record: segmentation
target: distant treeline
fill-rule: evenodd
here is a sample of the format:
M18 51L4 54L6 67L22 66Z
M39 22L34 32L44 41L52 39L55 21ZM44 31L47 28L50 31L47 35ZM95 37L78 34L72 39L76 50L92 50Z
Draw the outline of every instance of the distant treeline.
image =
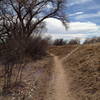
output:
M62 39L57 39L53 41L53 45L58 45L56 46L69 44L70 45L81 44L81 41L79 38L68 40L70 41L66 40L65 40L61 38ZM82 44L87 44L96 43L100 42L100 37L93 37L91 38L87 38Z
M93 37L91 38L87 38L84 42L84 44L96 43L100 42L100 37Z
M60 39L56 39L55 41L54 39L53 45L59 46L60 45L64 45L68 44L72 45L76 44L80 44L80 39L72 39L68 41L69 40Z

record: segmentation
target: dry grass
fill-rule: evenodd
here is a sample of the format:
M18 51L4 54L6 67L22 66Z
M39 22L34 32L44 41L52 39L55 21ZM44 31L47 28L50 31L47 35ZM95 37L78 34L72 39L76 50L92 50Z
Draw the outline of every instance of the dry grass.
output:
M85 45L81 46L79 50L78 50L68 58L64 61L66 73L69 73L70 81L71 79L70 84L70 91L75 98L77 98L74 100L100 100L100 45L99 43L97 44L93 44Z
M46 93L47 87L48 87L48 83L50 80L52 75L51 71L52 73L52 57L48 56L43 59L39 60L35 62L30 62L25 68L22 75L22 82L17 84L18 85L14 85L13 83L12 88L12 90L13 94L9 96L5 97L0 96L0 100L43 100ZM13 80L15 80L14 77ZM25 98L25 99L23 98L24 96Z
M69 89L71 93L71 94L75 99L76 100L100 100L100 43L96 44L92 44L84 45L80 46L80 48L70 56L64 60L64 67L66 72L69 77L70 85ZM53 61L52 57L48 56L43 59L39 60L38 61L29 63L25 68L23 72L22 83L19 83L21 84L13 87L12 90L14 93L12 97L12 95L7 97L0 97L0 100L40 100L44 100L45 95L46 95L48 84L52 77L53 67ZM63 46L53 46L49 48L49 52L53 53L61 58L62 57L64 57L78 46L79 45L67 45ZM23 99L23 95L26 98L24 99ZM0 80L0 82L2 78L0 76ZM20 91L20 94L18 94L18 91ZM1 81L0 84L1 86Z
M79 45L64 45L62 46L53 46L49 47L49 52L50 52L56 55L57 56L63 57L69 53Z

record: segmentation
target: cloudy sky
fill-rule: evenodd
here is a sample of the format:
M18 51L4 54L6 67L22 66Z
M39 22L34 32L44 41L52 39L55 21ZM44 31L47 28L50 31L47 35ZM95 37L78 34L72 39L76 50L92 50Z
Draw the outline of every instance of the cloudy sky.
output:
M69 24L69 28L70 29L66 30L65 29L60 21L56 19L52 18L46 19L46 21L48 32L47 30L46 34L50 34L51 35L53 39L58 38L70 39L75 38L81 38L81 40L83 40L88 37L100 36L100 0L68 0L67 4L66 15L68 15L68 18L70 22Z

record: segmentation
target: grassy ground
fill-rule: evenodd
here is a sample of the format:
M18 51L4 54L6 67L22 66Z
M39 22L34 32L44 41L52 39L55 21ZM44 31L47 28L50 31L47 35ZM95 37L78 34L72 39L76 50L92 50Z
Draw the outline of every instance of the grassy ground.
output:
M53 46L49 47L49 52L50 52L56 55L56 56L63 57L69 53L79 45L65 45L63 46Z
M50 79L51 81L52 72L51 74L52 70L52 57L48 56L49 57L45 57L44 59L39 60L35 62L32 62L28 64L25 67L22 74L22 82L15 86L12 85L12 88L13 94L8 96L0 96L0 100L44 100L44 96L45 96L49 81ZM0 78L0 81L2 80L2 75ZM14 80L15 80L14 76L13 79ZM2 82L0 82L0 84L1 85Z
M70 83L70 91L72 95L73 97L74 95L75 100L100 100L100 44L89 44L91 45L86 45L80 46L80 48L73 54L69 57L70 58L65 59L64 63L65 67L66 73L69 73Z

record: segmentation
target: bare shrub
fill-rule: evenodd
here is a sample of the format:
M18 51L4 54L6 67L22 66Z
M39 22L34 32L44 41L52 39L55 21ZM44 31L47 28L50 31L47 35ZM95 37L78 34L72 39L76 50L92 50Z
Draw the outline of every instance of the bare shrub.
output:
M4 67L3 68L3 73L2 73L4 77L4 83L3 90L3 94L6 95L10 93L12 84L15 84L19 82L20 83L22 78L22 74L23 70L28 62L27 60L27 56L29 59L29 57L35 60L39 59L45 56L46 56L46 52L48 47L48 38L43 38L39 35L37 35L33 37L28 38L30 39L24 40L26 39L20 40L16 40L12 38L8 39L7 39L5 43L1 45L1 57L0 55L1 62ZM15 76L13 75L14 69L16 70L16 75ZM12 78L13 76L14 80L12 82ZM16 69L15 68L16 67Z
M91 38L87 38L84 42L84 44L96 43L100 42L100 37L93 37Z
M36 36L38 37L33 37L29 38L29 42L28 40L25 52L26 55L33 58L34 60L39 59L44 56L46 55L46 53L48 46L48 40L45 38L41 38L41 36Z
M1 55L0 59L1 57L1 62L4 67L3 68L4 83L3 90L3 94L5 95L9 93L10 93L10 89L12 84L12 79L13 73L14 65L18 66L19 70L18 69L18 74L16 77L16 82L17 80L18 75L20 78L21 81L21 74L24 66L21 65L25 64L23 65L27 64L24 62L24 49L21 45L21 41L18 45L18 41L17 43L16 40L12 40L14 39L10 40L7 40L5 44L3 44L3 48L1 50Z
M56 39L53 44L54 45L65 45L66 43L66 41L62 39Z
M80 44L80 40L78 39L72 39L67 43L71 45Z

